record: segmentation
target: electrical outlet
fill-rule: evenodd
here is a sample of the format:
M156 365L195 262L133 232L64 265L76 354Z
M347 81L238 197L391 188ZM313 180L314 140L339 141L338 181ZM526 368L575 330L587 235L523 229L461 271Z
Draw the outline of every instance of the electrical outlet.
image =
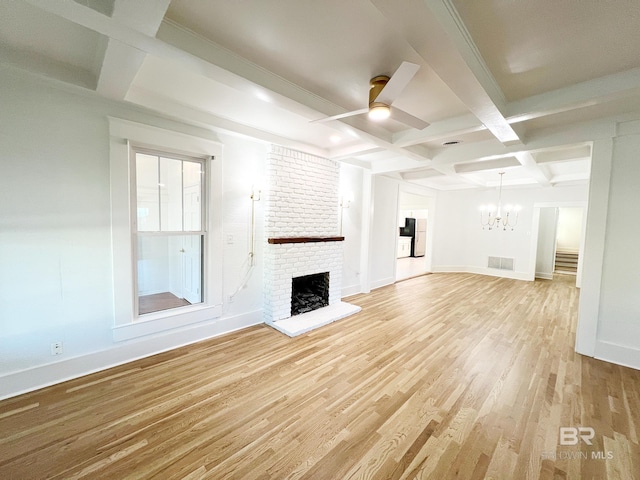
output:
M51 355L55 356L58 355L62 355L63 353L63 344L60 340L60 342L55 342L51 344Z

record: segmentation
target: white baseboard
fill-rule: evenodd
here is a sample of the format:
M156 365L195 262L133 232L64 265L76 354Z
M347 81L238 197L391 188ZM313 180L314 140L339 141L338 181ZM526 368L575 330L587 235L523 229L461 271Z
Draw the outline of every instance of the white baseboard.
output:
M634 369L640 370L640 349L635 348L598 340L596 343L594 358Z
M395 283L395 278L391 277L388 277L383 279L371 282L371 289L375 289Z
M535 274L535 278L537 278L549 280L553 280L553 273L537 272Z
M111 348L72 358L7 374L0 377L0 400L15 396L113 367L204 340L264 322L262 309L237 316L222 318L176 331L170 331L162 335L155 335L149 338L142 338L124 343L115 343Z
M356 283L356 285L345 287L342 288L341 293L342 298L343 298L361 293L362 293L362 289L360 285Z
M470 266L438 266L432 268L432 273L470 273L490 276L520 280L529 281L533 280L527 272L517 272L511 271Z
M432 267L432 272L435 273L471 273L468 269L472 267L460 266L434 266L436 267Z

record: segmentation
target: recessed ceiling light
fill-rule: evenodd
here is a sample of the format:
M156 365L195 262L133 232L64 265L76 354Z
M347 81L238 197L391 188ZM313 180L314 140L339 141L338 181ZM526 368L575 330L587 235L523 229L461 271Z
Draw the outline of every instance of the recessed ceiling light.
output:
M443 146L449 146L456 145L460 143L462 143L462 141L458 140L450 140L452 141L447 141L442 143Z

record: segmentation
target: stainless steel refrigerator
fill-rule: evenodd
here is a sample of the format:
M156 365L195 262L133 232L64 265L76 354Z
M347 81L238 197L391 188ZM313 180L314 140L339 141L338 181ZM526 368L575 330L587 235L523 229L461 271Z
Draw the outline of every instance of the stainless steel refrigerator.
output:
M420 257L425 255L426 249L426 233L427 219L417 219L416 224L415 235L413 243L413 251L412 256L416 257Z

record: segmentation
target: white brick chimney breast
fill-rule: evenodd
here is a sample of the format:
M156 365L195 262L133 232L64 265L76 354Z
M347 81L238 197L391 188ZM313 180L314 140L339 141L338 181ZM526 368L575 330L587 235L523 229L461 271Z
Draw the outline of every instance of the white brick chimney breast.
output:
M267 160L266 173L265 231L267 240L264 251L264 318L266 323L290 336L295 336L360 311L360 307L341 302L342 274L342 239L339 235L339 164L334 161L282 147L273 145ZM325 272L329 272L329 306L291 317L292 278Z

